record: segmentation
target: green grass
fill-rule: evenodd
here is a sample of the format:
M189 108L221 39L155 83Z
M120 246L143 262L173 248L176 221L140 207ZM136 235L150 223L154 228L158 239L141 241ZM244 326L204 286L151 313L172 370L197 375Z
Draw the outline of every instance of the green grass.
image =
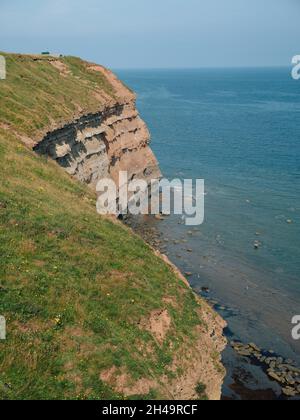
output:
M196 387L196 392L199 398L199 400L207 400L208 398L206 393L206 389L207 389L206 385L202 384L203 383L198 383Z
M104 92L114 99L115 91L103 74L87 69L87 63L76 57L66 57L56 60L63 64L67 72L63 77L58 69L50 64L49 57L38 57L0 53L5 56L7 65L7 79L0 82L0 124L10 124L17 132L33 137L54 121L58 123L71 120L79 110L90 112L99 111L99 97L95 97L95 92Z
M53 121L71 118L79 105L91 112L100 105L92 94L94 88L113 96L113 90L104 77L94 72L87 71L85 63L75 57L61 59L71 72L64 78L45 58L35 62L30 56L7 55L8 79L0 83L0 315L5 316L7 323L7 339L0 342L0 399L123 399L123 396L101 381L100 374L111 367L127 373L133 382L141 378L153 380L157 385L146 395L136 395L135 398L168 398L168 389L161 385L162 378L173 378L175 374L171 367L174 357L187 348L192 349L196 342L196 327L201 323L199 304L192 292L149 248L144 242L121 224L97 215L95 205L96 197L87 187L72 179L53 162L37 156L20 142L18 134L35 135ZM168 309L171 319L171 327L163 344L159 344L151 334L139 326L140 319L147 319L153 310Z
M133 379L152 378L158 381L161 376L171 374L170 365L176 352L183 344L192 346L194 341L193 328L201 322L198 313L198 305L192 293L148 247L144 242L121 225L98 216L95 209L95 196L84 186L73 180L52 162L47 162L25 148L12 134L0 129L0 251L1 255L0 276L0 314L6 316L8 331L7 340L0 342L0 398L32 399L37 398L122 398L100 381L99 376L103 370L113 366L126 370ZM140 329L137 323L154 310L167 307L172 319L172 327L163 346L159 345L149 333ZM175 305L168 305L162 300L166 297L171 298ZM151 352L147 354L147 346L151 346Z

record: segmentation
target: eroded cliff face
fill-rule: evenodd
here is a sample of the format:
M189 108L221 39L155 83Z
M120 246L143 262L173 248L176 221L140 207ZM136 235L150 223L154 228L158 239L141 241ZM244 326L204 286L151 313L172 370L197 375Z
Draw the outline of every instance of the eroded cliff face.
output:
M99 103L99 111L95 113L85 114L62 126L47 133L42 139L37 141L33 148L37 153L48 156L53 159L71 175L95 188L98 181L103 178L112 178L118 184L120 171L127 171L129 180L136 178L144 179L148 182L161 176L157 161L149 146L150 137L148 129L136 110L135 101L135 95L128 89L109 71L99 66L91 66L92 70L103 72L116 91L115 100L108 98L105 104L102 99Z

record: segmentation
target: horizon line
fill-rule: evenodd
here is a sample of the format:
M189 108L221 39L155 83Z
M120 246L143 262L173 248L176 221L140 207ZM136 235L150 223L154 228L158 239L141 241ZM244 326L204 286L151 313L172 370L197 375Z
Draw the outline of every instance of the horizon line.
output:
M145 70L160 71L164 70L168 71L177 70L223 70L246 69L244 70L251 69L288 69L293 67L290 65L250 65L246 66L205 66L185 67L181 66L175 67L114 67L116 66L108 67L114 71L133 70Z
M164 66L146 67L138 67L134 66L130 67L126 66L110 66L110 65L97 60L95 63L102 65L114 71L134 70L136 71L140 70L163 71L188 70L217 70L254 69L285 69L292 68L292 64L268 64L257 65L253 64L245 65L225 65L221 66L211 65L187 66L174 66L168 67ZM41 53L33 52L16 52L10 51L0 50L0 54L15 55L41 55ZM77 57L90 62L94 62L94 59L84 58L79 55L74 55ZM73 56L73 55L66 54L62 53L63 57Z

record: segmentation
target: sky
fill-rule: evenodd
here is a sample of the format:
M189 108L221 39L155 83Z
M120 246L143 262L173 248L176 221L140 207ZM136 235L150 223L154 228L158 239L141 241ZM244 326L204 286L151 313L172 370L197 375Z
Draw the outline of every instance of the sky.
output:
M0 0L0 50L9 52L36 53L47 51L78 56L91 61L103 64L114 69L131 68L184 68L217 67L282 66L289 66L294 55L300 54L300 0L83 0Z

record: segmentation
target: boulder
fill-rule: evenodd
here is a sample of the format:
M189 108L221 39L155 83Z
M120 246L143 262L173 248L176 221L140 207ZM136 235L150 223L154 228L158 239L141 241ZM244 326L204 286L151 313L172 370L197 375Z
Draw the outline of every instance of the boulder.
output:
M258 346L253 343L250 343L249 346L250 347L254 350L259 353L261 352L261 350Z
M297 393L294 389L290 387L285 387L287 388L283 388L282 391L284 395L289 397L293 397L297 395Z
M273 370L269 370L268 372L268 376L276 381L280 383L282 382L282 378L276 374Z

